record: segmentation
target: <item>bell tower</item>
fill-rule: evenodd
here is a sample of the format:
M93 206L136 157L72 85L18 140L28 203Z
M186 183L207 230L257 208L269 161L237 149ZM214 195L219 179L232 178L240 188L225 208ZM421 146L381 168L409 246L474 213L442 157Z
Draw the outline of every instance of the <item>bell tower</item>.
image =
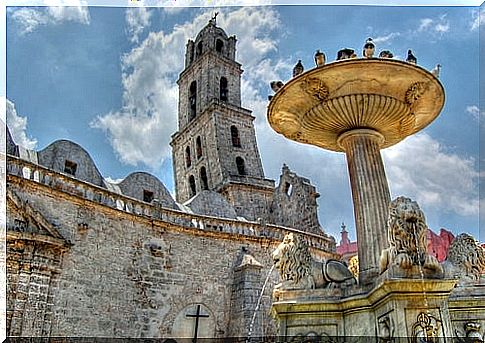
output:
M172 149L176 196L177 202L184 203L204 190L212 190L220 193L233 205L238 215L251 220L267 217L266 211L269 207L274 189L274 181L265 179L257 144L253 122L255 118L250 111L241 107L241 65L235 60L236 50L236 36L228 37L222 29L216 26L215 16L199 33L194 41L189 40L186 46L185 68L181 73L177 82L179 87L178 130L172 137L171 145Z

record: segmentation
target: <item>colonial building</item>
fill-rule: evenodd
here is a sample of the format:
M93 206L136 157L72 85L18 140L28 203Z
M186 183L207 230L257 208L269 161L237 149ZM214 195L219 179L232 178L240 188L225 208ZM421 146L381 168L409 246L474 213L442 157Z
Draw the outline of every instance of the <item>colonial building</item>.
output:
M277 280L276 272L270 274L271 252L287 232L298 232L309 245L315 259L336 258L335 240L324 233L318 222L316 197L320 196L308 180L297 175L284 165L278 185L265 177L258 149L251 111L241 107L241 66L236 60L236 37L229 37L212 19L187 46L184 69L178 79L179 93L178 130L172 137L176 200L157 177L143 172L132 173L118 184L107 182L88 153L81 146L66 140L59 140L40 151L29 151L15 144L7 129L7 334L13 336L169 337L220 337L275 334L275 324L269 313L271 288ZM268 287L262 290L267 277Z

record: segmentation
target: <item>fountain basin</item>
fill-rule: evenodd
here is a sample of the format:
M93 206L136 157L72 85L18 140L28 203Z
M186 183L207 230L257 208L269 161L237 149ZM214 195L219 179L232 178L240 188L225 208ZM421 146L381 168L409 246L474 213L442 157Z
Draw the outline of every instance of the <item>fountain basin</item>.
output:
M440 113L445 101L444 90L438 79L429 72L418 66L396 60L374 59L353 59L334 62L308 71L291 80L280 89L272 99L268 109L268 121L274 130L288 138L302 143L311 144L331 151L345 151L338 142L339 135L355 129L369 129L379 132L384 138L380 148L392 146L406 137L419 131L431 123Z

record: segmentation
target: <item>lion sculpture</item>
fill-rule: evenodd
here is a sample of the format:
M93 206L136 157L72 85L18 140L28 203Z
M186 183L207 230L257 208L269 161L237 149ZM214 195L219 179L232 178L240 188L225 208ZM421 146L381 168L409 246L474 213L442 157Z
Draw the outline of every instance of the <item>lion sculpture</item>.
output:
M347 282L356 283L355 278L344 264L336 260L328 260L324 262L315 261L311 256L307 245L300 236L289 232L284 238L283 242L279 244L272 254L275 267L279 272L282 282L274 287L276 289L285 290L308 289L331 287L341 283Z
M446 261L443 263L448 274L452 277L458 277L472 281L479 280L481 275L485 274L485 249L481 247L471 235L464 233L462 233L455 238L449 248Z
M437 259L427 253L427 227L424 214L421 210L416 202L406 197L398 197L389 204L388 225L388 239L390 247L382 252L380 262L380 269L381 273L388 269L392 265L396 265L404 269L409 269L413 266L419 266L442 273L442 268Z

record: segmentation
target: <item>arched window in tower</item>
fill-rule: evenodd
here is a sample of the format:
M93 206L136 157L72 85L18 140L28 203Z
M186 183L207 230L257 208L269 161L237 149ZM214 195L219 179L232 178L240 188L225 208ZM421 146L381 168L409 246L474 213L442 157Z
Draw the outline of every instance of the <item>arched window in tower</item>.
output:
M200 169L200 173L201 187L203 190L208 190L208 182L207 175L205 167L203 167Z
M231 133L232 145L235 147L241 147L240 139L238 130L236 126L231 126Z
M192 175L190 175L188 181L189 179L189 187L190 197L192 197L196 195L196 188L195 177Z
M197 85L196 81L194 81L190 84L189 93L189 121L194 119L196 115L197 92Z
M223 51L223 48L224 44L222 40L221 39L217 39L216 42L216 51L220 53L224 52Z
M199 135L196 139L196 153L197 159L201 158L202 156L202 147L201 138Z
M196 57L200 57L202 55L203 47L203 42L201 41L197 44Z
M244 159L240 157L236 157L236 163L239 176L240 175L246 175L245 164Z
M226 78L225 77L221 77L220 82L220 100L225 101L227 101L228 97L228 82Z
M190 148L188 145L185 150L186 167L189 168L191 165L191 155Z

